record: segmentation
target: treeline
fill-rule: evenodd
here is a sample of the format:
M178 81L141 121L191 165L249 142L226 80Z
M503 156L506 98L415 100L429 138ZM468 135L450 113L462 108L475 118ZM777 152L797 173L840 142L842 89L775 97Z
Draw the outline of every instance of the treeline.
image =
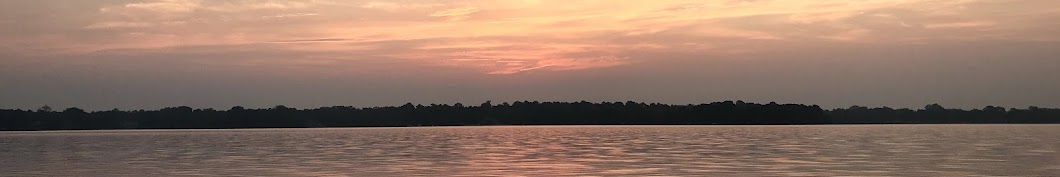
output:
M828 112L831 122L835 124L972 124L995 123L1060 123L1060 109L1042 108L1032 106L1025 109L1007 109L1002 107L988 106L981 109L966 110L958 109L948 109L938 104L930 104L921 109L915 110L904 108L900 109L886 108L871 108L860 106L853 106L849 108L832 110Z
M74 107L57 112L46 106L36 110L16 110L0 109L0 130L75 130L98 129L182 129L348 127L501 125L713 125L717 124L738 125L848 124L869 123L1060 123L1060 109L1049 109L1032 107L1027 109L1006 109L998 107L970 110L946 109L936 105L930 105L921 110L855 107L827 111L815 105L767 103L763 104L727 101L704 104L676 105L630 102L537 102L521 101L512 103L493 104L489 102L474 106L438 104L424 105L405 104L401 106L360 108L343 106L327 107L312 109L297 109L281 106L264 109L248 109L236 106L228 110L194 109L186 106L166 108L159 110L143 110L125 111L117 110L88 112Z

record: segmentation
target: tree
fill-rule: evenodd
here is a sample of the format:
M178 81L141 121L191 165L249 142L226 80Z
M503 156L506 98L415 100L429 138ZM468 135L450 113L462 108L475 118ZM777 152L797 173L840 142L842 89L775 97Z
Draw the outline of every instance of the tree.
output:
M1025 109L1008 109L991 106L976 110L947 109L937 104L926 105L923 110L862 107L854 106L826 111L815 105L767 103L763 104L734 101L717 102L706 104L673 105L656 103L620 102L556 102L518 101L508 104L493 105L489 100L479 106L465 106L458 103L452 106L441 104L417 105L410 103L398 106L359 108L344 106L325 107L314 109L296 109L280 105L263 109L252 109L236 106L226 111L207 109L195 109L185 106L165 108L158 110L143 110L125 111L117 110L90 112L77 108L69 108L57 113L46 107L33 111L0 109L0 130L118 129L147 128L279 128L304 127L422 126L493 125L606 125L632 124L653 125L775 124L848 124L879 123L1060 123L1060 109L1033 107Z
M37 112L53 112L53 110L50 106L46 105L43 106L37 109Z
M73 107L65 109L62 113L65 114L82 114L86 113L85 111L79 108Z
M924 109L926 111L945 111L946 109L942 106L936 103L937 104L930 104L925 106Z

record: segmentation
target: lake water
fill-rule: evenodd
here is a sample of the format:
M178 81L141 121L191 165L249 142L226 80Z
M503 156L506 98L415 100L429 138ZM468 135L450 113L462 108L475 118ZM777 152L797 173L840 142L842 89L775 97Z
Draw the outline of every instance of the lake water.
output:
M645 176L658 175L681 176L1060 176L1060 125L830 125L826 126L538 126L300 129L184 130L5 132L0 133L0 176L495 176Z

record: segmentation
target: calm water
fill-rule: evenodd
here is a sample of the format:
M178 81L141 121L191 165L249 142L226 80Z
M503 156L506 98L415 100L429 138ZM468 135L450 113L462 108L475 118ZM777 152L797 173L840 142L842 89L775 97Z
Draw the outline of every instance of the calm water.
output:
M490 176L494 175L555 176L639 176L660 175L685 176L1060 176L1060 125L857 125L853 126L578 126L486 127L380 128L219 130L9 132L0 132L0 176L355 176Z

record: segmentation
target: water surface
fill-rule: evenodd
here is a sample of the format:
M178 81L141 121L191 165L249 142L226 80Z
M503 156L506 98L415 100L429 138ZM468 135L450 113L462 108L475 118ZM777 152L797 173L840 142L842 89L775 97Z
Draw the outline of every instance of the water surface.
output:
M659 175L682 176L1060 176L1060 125L829 125L825 126L575 126L467 127L296 129L192 130L78 131L22 132L0 132L0 176L493 176L644 176Z

